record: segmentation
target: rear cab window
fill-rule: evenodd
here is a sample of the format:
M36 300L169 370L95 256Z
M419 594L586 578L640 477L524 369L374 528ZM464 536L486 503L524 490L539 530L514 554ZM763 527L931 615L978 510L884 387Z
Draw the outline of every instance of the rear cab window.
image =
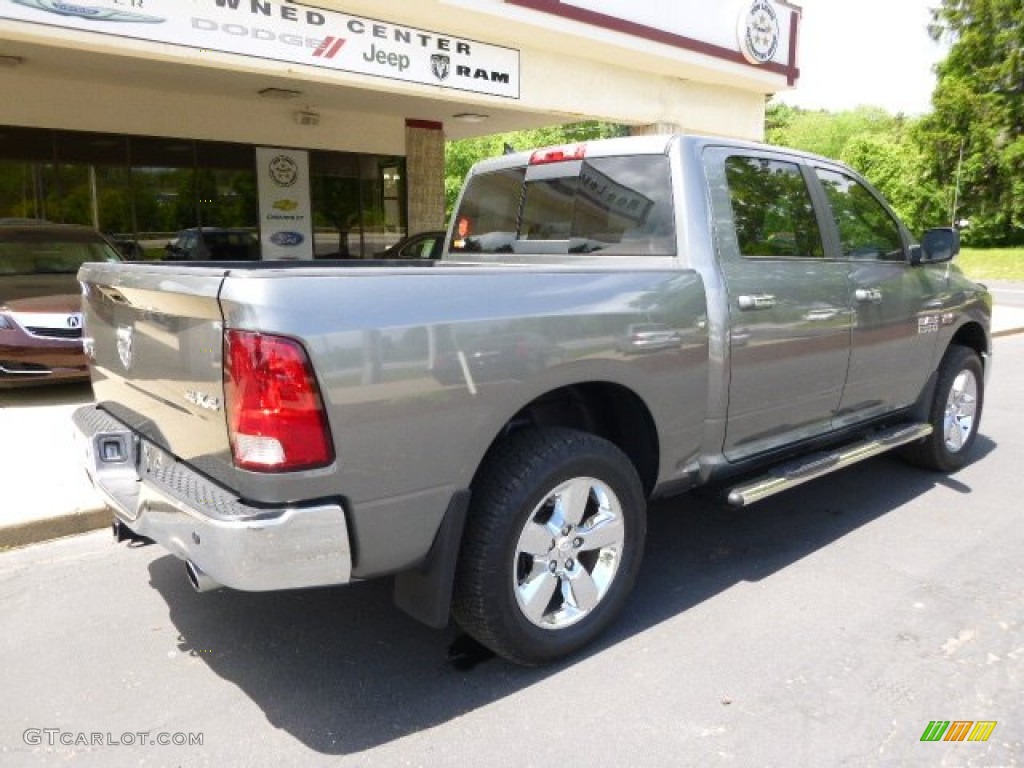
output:
M664 155L633 155L576 159L479 174L471 177L455 219L455 224L450 253L528 253L673 256L677 252L669 159Z
M456 220L456 225L450 250L474 253L511 253L517 236L519 212L525 178L525 167L477 175L472 177L463 196Z

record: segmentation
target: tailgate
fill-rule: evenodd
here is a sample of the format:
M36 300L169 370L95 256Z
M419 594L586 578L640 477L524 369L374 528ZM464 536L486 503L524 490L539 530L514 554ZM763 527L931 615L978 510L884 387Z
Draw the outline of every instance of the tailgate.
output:
M79 273L83 291L84 333L86 348L91 357L93 386L97 402L115 417L176 456L217 477L232 466L223 404L222 359L223 321L217 296L227 270L216 267L187 267L176 264L86 264Z

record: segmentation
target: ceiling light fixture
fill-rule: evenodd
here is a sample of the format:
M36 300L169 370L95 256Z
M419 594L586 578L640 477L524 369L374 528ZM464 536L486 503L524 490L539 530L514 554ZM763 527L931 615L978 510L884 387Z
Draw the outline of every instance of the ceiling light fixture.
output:
M489 119L490 115L479 113L466 112L464 113L458 113L453 115L453 119L458 122L467 123L482 123Z
M263 98L279 100L285 100L295 98L303 94L298 90L272 87L267 87L257 92Z

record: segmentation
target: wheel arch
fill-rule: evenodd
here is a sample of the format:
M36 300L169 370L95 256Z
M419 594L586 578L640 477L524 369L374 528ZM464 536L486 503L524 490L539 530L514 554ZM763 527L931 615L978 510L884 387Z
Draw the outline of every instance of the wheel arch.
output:
M396 604L406 613L429 626L440 628L447 624L453 594L456 561L462 548L472 493L489 460L503 441L516 431L533 427L565 427L592 434L607 440L622 451L635 468L645 495L650 497L658 478L660 442L654 418L644 399L628 386L604 380L586 380L552 389L538 395L521 407L497 429L475 467L467 490L456 492L429 553L419 567L396 574L394 597Z
M975 351L981 360L983 367L987 365L990 348L989 337L982 325L975 321L969 321L959 326L950 339L949 346L955 345L966 347Z
M935 349L931 372L911 410L911 417L919 422L927 420L935 390L941 365L954 347L962 347L973 350L978 356L981 362L983 374L989 374L989 356L991 351L989 335L982 324L974 320L967 320L954 330L947 340L942 340Z
M506 422L492 440L474 474L474 483L496 445L511 433L523 428L565 427L595 435L609 441L625 453L637 471L646 495L650 495L656 485L659 469L659 436L654 418L645 401L633 390L621 384L608 381L588 381L563 386L536 397L521 408Z

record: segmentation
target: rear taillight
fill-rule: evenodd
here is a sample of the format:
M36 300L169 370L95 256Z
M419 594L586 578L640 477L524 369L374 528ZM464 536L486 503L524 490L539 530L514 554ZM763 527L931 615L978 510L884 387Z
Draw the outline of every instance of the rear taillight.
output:
M333 446L318 387L305 351L299 343L291 339L253 332L229 330L225 332L224 369L225 401L229 434L235 465L243 469L265 472L281 472L315 468L330 464L334 458Z

